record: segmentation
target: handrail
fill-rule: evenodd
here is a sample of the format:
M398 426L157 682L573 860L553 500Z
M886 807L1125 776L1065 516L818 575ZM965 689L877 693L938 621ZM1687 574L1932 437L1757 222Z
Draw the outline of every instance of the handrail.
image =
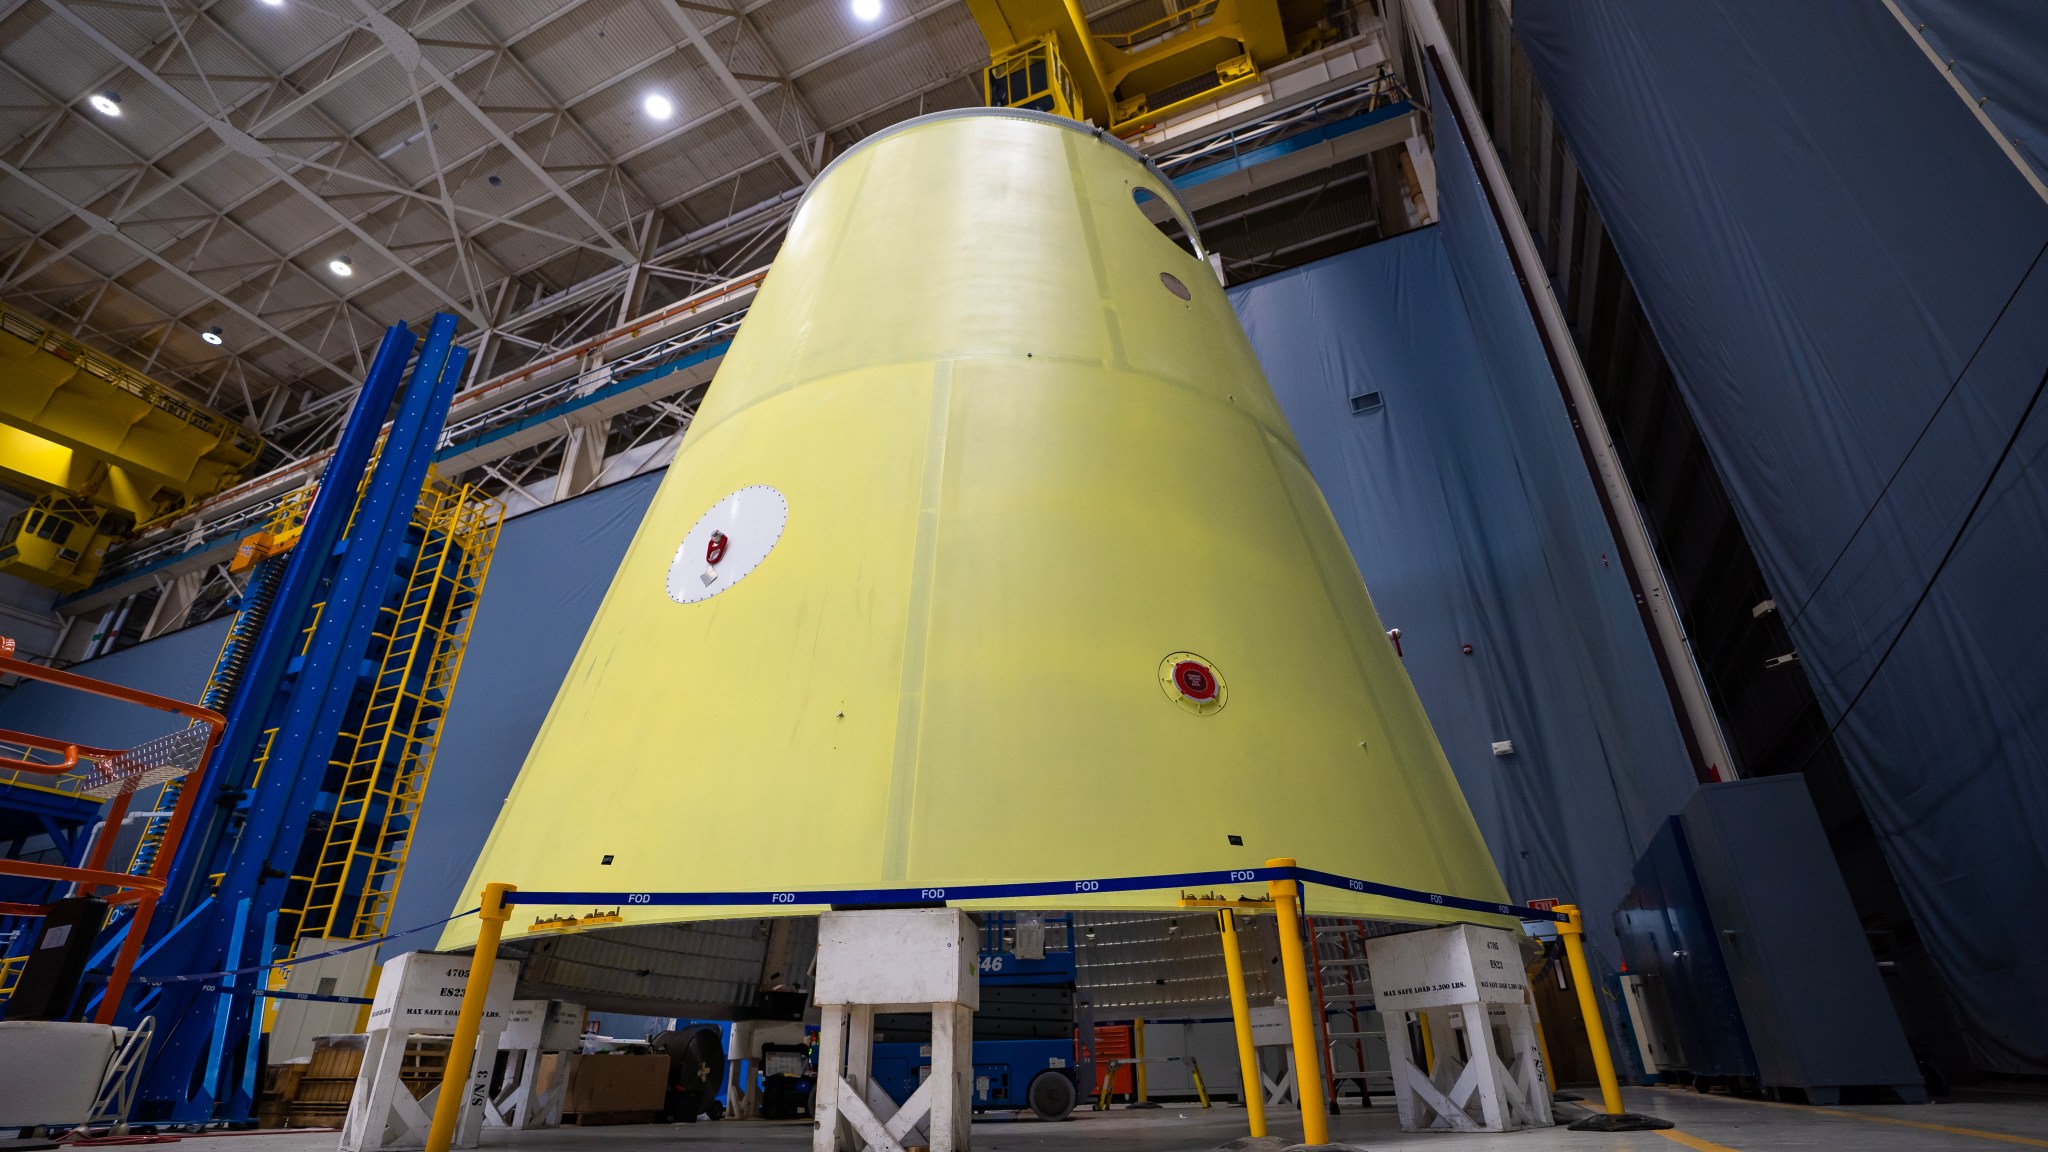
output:
M762 282L768 273L766 268L717 285L570 346L458 392L451 402L451 414L491 394L592 352L620 338L631 338L648 328ZM138 536L204 513L207 506L237 498L247 490L274 487L299 474L316 475L332 452L330 448L250 479L139 527Z
M1305 124L1329 121L1357 113L1359 104L1369 111L1380 107L1382 101L1392 102L1408 98L1397 77L1383 67L1371 76L1329 91L1301 104L1275 110L1273 114L1176 142L1171 148L1156 156L1154 161L1170 179L1178 179L1217 160L1226 159L1280 137Z
M65 866L18 860L0 861L0 873L38 879L69 881L90 885L109 885L158 893L164 891L165 879L158 877L138 876L79 867Z
M198 786L204 779L227 721L220 712L187 702L16 659L14 639L0 635L0 675L14 675L181 716L208 727L208 736L168 823L159 854L146 876L104 870L105 857L127 803L128 791L122 791L98 833L89 861L92 867L79 868L13 860L0 860L0 875L72 882L80 892L97 886L117 889L108 899L109 904L134 903L135 909L115 960L96 1017L96 1023L112 1024L141 953L158 898L164 891L168 870L183 832L204 789ZM11 910L15 915L46 915L50 906L21 904ZM55 742L47 737L30 737L32 747Z
M183 716L219 729L225 726L225 717L219 712L194 704L52 668L15 658L16 643L12 638L0 636L0 674L15 675Z
M102 748L73 741L64 740L11 730L0 730L0 744L15 744L44 751L63 753L74 748L80 758L95 761L109 759L119 754L120 750Z
M681 313L694 310L725 296L762 282L767 274L767 268L716 285L707 291L690 296L610 330L569 346L554 354L524 365L479 384L456 396L450 408L459 407L567 361L576 359L621 337L631 337L648 328L661 324Z
M1192 23L1213 15L1220 6L1220 0L1199 0L1199 2L1122 33L1097 34L1096 38L1125 51L1142 42L1163 37L1181 25Z
M245 535L251 526L268 520L277 507L299 489L286 489L211 522L202 529L201 542L195 545L189 535L173 534L110 557L103 567L101 579L117 578L169 556L211 546L228 537ZM459 418L451 416L442 436L444 447L511 422L552 405L581 387L581 375L571 375L506 403ZM620 356L600 367L613 369L615 379L625 378L652 361L732 332L745 312L718 317ZM682 304L701 305L710 301L701 295L637 320L634 324L593 339L603 341L631 335L672 317ZM458 406L534 373L547 365L537 363L498 377L455 397ZM276 482L290 471L307 471L329 455L324 451L294 465L247 482L242 487ZM763 274L755 273L720 287L722 292L757 283ZM190 517L204 506L193 506L176 513L171 519ZM241 489L229 489L217 498L231 498ZM144 525L147 530L165 521Z
M10 730L0 729L0 744L13 744L36 750L63 754L64 760L54 763L13 756L0 755L0 769L10 769L44 775L61 775L75 767L80 759L80 749L76 744L64 743Z

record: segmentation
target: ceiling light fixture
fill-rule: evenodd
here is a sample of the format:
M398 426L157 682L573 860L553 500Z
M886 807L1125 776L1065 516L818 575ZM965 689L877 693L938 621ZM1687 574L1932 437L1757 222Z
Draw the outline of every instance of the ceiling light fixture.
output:
M643 110L653 119L659 121L665 121L671 118L674 112L674 106L671 100L665 96L657 93L647 95L643 101Z
M222 327L215 325L201 333L201 338L210 345L219 346L223 344L224 337Z
M859 20L870 23L878 19L882 12L881 0L852 0L851 5L852 14Z
M377 154L377 159L384 160L426 137L430 130L438 130L438 124L430 124L427 128L422 128L401 140L391 145Z
M109 90L91 96L88 101L94 109L107 116L116 117L121 115L120 103L121 99L118 93Z
M353 275L352 260L349 256L343 255L330 260L329 268L336 276L347 277Z

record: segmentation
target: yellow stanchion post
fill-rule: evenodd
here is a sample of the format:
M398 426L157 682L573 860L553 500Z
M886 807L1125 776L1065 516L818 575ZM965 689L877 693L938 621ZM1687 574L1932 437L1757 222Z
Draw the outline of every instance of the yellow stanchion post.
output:
M465 1096L503 925L511 918L503 897L517 889L511 884L487 883L482 895L479 932L426 1145L427 1152L449 1152Z
M1230 1001L1241 1073L1241 1093L1248 1115L1249 1136L1256 1138L1267 1136L1262 1083L1250 1021L1245 976L1234 914L1230 909L1218 909Z
M1147 1070L1144 1062L1146 1057L1145 1038L1145 1021L1141 1018L1134 1018L1132 1028L1133 1057L1137 1062L1134 1066L1134 1105L1149 1105Z
M1305 952L1301 936L1301 924L1296 905L1298 885L1293 879L1268 881L1276 912L1296 1069L1296 1091L1303 1121L1304 1143L1312 1145L1328 1143L1328 1125L1323 1091L1321 1054L1317 1051L1317 1030L1313 1015L1313 995L1309 985ZM1270 868L1292 868L1297 862L1291 858L1278 858L1267 861Z
M1595 991L1584 951L1582 917L1577 906L1560 905L1557 910L1569 918L1558 926L1564 941L1571 974L1587 1029L1589 1044L1606 1112L1613 1116L1625 1111Z
M1567 918L1557 925L1565 946L1571 976L1586 1025L1589 1045L1601 1091L1605 1114L1595 1114L1569 1125L1572 1130L1620 1131L1667 1129L1673 1126L1668 1120L1626 1112L1583 944L1583 918L1576 905L1560 905L1554 910Z
M1423 1051L1423 1063L1426 1075L1433 1076L1435 1065L1434 1044L1428 1012L1417 1012Z

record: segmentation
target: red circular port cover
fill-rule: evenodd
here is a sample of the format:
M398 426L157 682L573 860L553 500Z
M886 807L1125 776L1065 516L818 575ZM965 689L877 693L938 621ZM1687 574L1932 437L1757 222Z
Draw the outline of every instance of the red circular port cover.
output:
M1213 672L1201 663L1193 661L1182 661L1175 664L1173 670L1173 679L1176 686L1186 697L1198 701L1209 701L1215 699L1217 692L1217 681Z

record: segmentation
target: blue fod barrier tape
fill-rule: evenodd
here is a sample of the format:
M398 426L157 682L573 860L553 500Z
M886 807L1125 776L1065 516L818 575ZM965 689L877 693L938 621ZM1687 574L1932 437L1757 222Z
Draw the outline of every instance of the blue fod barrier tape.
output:
M1128 877L938 887L808 891L678 892L519 891L506 895L507 905L734 906L793 906L944 905L950 902L1079 895L1255 883L1287 879L1410 903L1537 921L1562 922L1566 917L1553 911L1434 893L1296 867L1265 867Z
M730 906L903 905L944 906L947 902L1078 895L1257 883L1286 879L1416 904L1513 917L1526 921L1563 922L1567 917L1554 911L1422 891L1293 866L1252 868L1128 877L942 887L808 891L680 892L513 891L504 898L507 905ZM221 985L220 978L270 970L359 950L450 923L480 911L474 908L440 920L312 956L234 970L166 977L136 977L140 983L153 986L199 982L201 991L344 1003L371 1003L363 998L324 996Z

